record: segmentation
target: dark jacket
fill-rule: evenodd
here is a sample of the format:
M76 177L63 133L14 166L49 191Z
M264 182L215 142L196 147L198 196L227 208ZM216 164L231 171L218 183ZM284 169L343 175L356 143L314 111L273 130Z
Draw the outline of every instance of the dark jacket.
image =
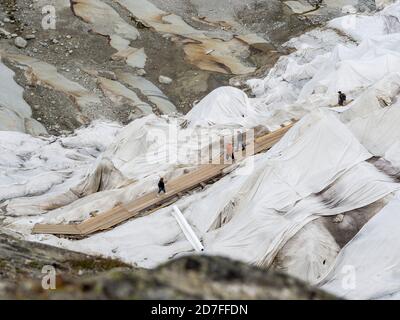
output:
M339 103L342 103L346 101L346 95L344 93L340 93L339 96Z

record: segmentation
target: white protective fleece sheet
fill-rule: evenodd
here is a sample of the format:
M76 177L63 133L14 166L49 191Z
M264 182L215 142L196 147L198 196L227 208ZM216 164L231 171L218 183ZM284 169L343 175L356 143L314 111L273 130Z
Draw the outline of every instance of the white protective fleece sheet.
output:
M397 196L366 224L360 231L343 249L340 253L333 267L320 284L321 288L347 299L398 299L400 295L400 257L398 253L400 252L400 236L398 230L400 223L400 198L398 193Z

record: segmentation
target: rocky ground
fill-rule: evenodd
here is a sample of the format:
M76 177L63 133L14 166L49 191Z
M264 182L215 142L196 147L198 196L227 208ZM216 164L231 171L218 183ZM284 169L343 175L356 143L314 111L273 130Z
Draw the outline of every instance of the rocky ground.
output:
M1 281L8 281L11 283L18 282L29 277L33 279L42 277L42 266L49 265L53 266L62 273L67 273L72 276L80 275L107 270L118 267L129 267L122 262L94 257L46 245L19 240L12 235L0 232L0 277Z
M300 281L282 273L262 270L245 264L218 257L192 256L178 259L161 266L153 270L133 269L118 261L88 256L45 245L25 242L8 235L0 234L0 299L333 299L333 297ZM46 274L42 272L42 268L47 265L54 266L56 271L56 290L46 290L42 288L42 279Z
M133 102L125 97L113 97L103 91L93 72L109 79L116 80L115 72L121 71L143 76L159 87L176 106L178 112L186 113L195 102L217 87L255 76L262 76L280 55L288 52L280 46L290 38L340 13L338 8L331 9L328 5L313 15L296 15L283 1L273 0L220 1L214 2L199 0L184 1L178 0L151 0L159 9L178 15L189 25L208 34L212 38L218 37L227 40L237 35L255 33L269 43L264 51L251 47L242 60L244 65L254 67L257 72L244 75L216 72L202 69L189 62L183 51L184 43L170 40L171 35L159 33L136 18L127 9L115 2L108 0L103 1L120 16L122 20L139 31L140 37L133 42L135 48L144 48L147 59L144 69L134 68L121 60L111 59L116 50L110 46L109 37L94 31L93 25L74 14L73 8L69 0L34 1L20 0L2 0L0 4L0 48L3 52L29 56L56 67L59 74L89 91L100 100L95 103L83 106L76 103L76 97L70 95L40 81L34 82L26 77L26 66L23 71L16 62L9 59L4 55L1 60L16 72L16 81L25 89L24 98L33 109L33 117L43 124L50 133L55 134L66 133L94 119L107 119L127 123L132 119ZM42 23L46 15L42 10L47 5L52 5L56 10L56 29L44 29ZM143 101L154 107L141 92L134 88L130 88ZM171 84L159 83L159 75L167 76L173 80Z

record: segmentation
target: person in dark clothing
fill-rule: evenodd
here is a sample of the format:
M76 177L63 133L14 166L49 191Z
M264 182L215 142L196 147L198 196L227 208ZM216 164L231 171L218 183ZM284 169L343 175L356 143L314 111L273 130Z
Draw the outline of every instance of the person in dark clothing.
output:
M160 179L158 183L158 188L159 188L158 193L159 195L162 191L165 195L166 192L164 180L165 179L161 178Z
M242 133L241 143L242 151L245 151L246 149L246 133Z
M347 99L345 94L340 91L338 93L338 102L339 106L343 106L346 101L346 99Z
M241 132L239 132L237 136L238 141L236 151L239 151L240 147L243 152L246 148L246 145L244 139L245 141L245 133Z

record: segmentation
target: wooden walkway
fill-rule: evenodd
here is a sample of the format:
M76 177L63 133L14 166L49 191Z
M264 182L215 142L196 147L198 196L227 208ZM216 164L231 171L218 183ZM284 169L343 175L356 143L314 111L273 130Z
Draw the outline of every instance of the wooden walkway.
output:
M106 212L90 218L78 224L36 224L31 232L34 234L48 234L78 236L86 236L93 233L111 228L129 219L155 211L157 209L170 204L177 200L184 193L202 185L207 182L221 177L229 171L228 169L233 164L204 164L194 171L183 175L166 183L167 194L158 196L156 191L144 195L129 203L121 204ZM279 141L284 134L293 126L294 122L284 126L277 130L261 136L255 139L254 150L254 154L266 151ZM235 154L236 161L241 160L242 151Z

